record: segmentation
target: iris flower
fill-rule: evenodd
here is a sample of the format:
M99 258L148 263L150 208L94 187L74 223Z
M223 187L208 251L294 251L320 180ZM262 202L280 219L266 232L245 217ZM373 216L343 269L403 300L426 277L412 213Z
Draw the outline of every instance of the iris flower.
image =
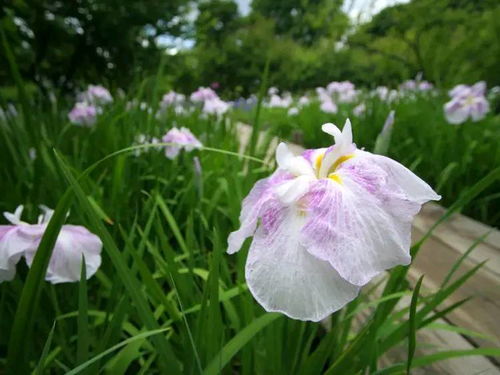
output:
M240 250L246 238L253 236L246 264L246 278L249 289L257 301L268 311L278 311L294 319L318 321L341 308L356 297L361 287L381 272L397 265L408 265L412 259L409 252L412 220L426 201L441 199L432 188L409 170L394 160L358 149L352 139L351 125L348 119L342 132L332 123L324 124L322 130L335 138L335 144L327 148L307 150L300 155L294 155L283 142L276 149L277 169L272 175L257 182L243 202L240 218L241 227L228 237L228 253L233 254Z
M96 121L98 111L96 107L92 105L90 105L85 102L77 102L68 115L69 119L73 124L82 126L89 127L93 126Z
M178 155L182 149L183 149L189 152L197 148L201 148L202 146L201 142L192 134L190 130L184 127L179 129L175 127L167 132L162 138L162 142L167 143L173 144L165 147L165 154L167 158L171 159L175 159Z
M470 117L475 123L485 117L489 110L489 103L485 96L486 90L486 83L482 81L471 86L463 85L456 85L449 93L451 100L444 105L444 110L447 121L451 124L460 124L465 122Z
M80 281L82 254L85 258L86 274L87 278L93 276L101 264L101 255L102 243L100 239L82 226L68 225L63 225L57 238L47 270L45 279L53 284ZM19 206L14 213L5 212L4 216L12 225L0 225L0 282L14 279L17 262L24 256L27 263L30 267L53 211L45 206L40 206L45 213L39 217L38 224L31 224L21 221L23 206Z

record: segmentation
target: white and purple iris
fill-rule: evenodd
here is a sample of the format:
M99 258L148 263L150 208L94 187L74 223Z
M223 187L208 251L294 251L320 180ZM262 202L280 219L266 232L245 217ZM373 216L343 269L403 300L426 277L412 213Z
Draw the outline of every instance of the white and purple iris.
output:
M412 220L426 201L441 199L431 187L405 167L391 159L357 149L352 140L351 124L348 120L342 132L333 124L323 124L323 130L334 137L336 144L327 148L307 150L298 156L292 154L284 143L279 144L276 153L278 168L270 177L258 181L243 202L240 218L241 227L228 237L228 253L233 254L241 248L246 238L253 236L246 265L246 280L252 294L267 311L278 311L294 319L318 321L341 308L356 297L361 287L382 271L398 265L410 264L410 236Z
M205 102L205 101L214 99L218 97L217 93L213 90L211 88L199 87L197 90L190 95L190 100L193 102Z
M167 158L171 159L175 159L178 155L182 149L189 152L197 148L201 148L202 146L201 142L192 134L190 130L184 127L178 128L174 127L167 132L162 138L162 142L172 144L165 147L165 154Z
M486 83L482 81L471 86L465 85L456 85L449 93L451 100L444 105L445 116L448 122L452 124L462 124L470 118L472 121L477 122L485 117L489 110L489 102L485 96L486 92Z
M101 240L82 226L68 225L63 225L57 238L47 270L45 279L54 284L68 282L80 281L82 256L84 255L87 279L92 277L100 266L102 245ZM37 224L29 224L21 221L23 206L19 206L14 213L5 212L4 216L12 225L0 225L0 282L12 280L16 272L16 265L23 256L30 267L53 211L44 206L39 206L45 213L40 216Z
M69 112L68 117L71 122L76 125L84 126L85 127L89 127L93 126L96 121L98 112L97 108L93 105L89 104L85 102L79 102L74 105L73 109Z

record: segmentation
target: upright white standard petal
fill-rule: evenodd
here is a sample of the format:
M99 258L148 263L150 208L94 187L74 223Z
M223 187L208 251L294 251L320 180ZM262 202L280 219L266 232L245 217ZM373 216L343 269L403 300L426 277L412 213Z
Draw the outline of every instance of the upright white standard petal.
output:
M101 255L102 243L100 239L85 228L80 226L68 225L64 225L59 233L47 271L46 280L54 284L69 282L75 282L80 280L81 270L82 254L85 258L86 273L87 279L93 276L101 264ZM31 266L41 238L25 250L25 255L28 266Z
M292 209L283 209L274 213L275 208L271 208L267 213L267 219L271 223L259 227L256 232L250 249L246 265L246 278L250 291L259 303L268 311L280 312L292 318L302 320L319 321L341 308L356 297L359 291L359 287L353 285L342 279L339 275L328 263L310 255L298 241L298 234L303 224L303 217Z
M302 156L296 156L289 150L288 146L284 143L280 143L276 150L276 158L279 168L290 173L295 176L300 176L305 175L314 176L314 171L312 167L308 161Z

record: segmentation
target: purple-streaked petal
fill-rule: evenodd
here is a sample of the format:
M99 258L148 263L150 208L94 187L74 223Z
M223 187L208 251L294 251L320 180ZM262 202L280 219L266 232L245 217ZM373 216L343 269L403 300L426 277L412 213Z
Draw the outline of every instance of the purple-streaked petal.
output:
M250 290L255 299L268 311L280 312L294 319L318 321L341 308L357 296L359 288L342 279L336 271L326 262L318 259L308 253L298 240L298 235L303 222L303 217L296 212L294 208L285 208L279 209L273 208L272 214L264 214L274 218L273 226L261 225L256 232L249 253L246 265L246 279Z
M232 254L239 251L245 239L253 235L255 231L259 217L263 206L268 203L274 193L272 188L293 177L284 171L278 171L269 177L258 181L254 186L248 195L243 201L239 220L241 225L239 229L231 233L228 238L228 246L227 253Z
M311 189L309 194L303 198L307 203L307 221L301 233L301 242L311 254L331 264L343 278L355 285L364 285L380 272L400 264L405 265L411 261L409 253L411 234L411 223L423 203L429 200L440 198L426 183L398 163L387 158L358 151L355 157L346 162L337 172L341 177L341 184L327 179L319 181Z
M452 124L460 124L466 121L468 116L468 112L466 108L456 101L453 100L445 104L445 115L448 122Z

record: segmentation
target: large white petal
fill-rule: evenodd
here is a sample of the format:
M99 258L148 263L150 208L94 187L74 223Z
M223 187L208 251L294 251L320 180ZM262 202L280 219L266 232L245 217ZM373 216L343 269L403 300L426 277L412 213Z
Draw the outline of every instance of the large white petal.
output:
M246 264L246 278L250 291L258 302L268 311L281 312L294 319L318 321L341 308L356 297L359 291L359 287L353 285L342 279L336 271L326 262L318 259L308 253L298 240L298 236L304 219L290 208L284 208L280 213L274 212L273 225L261 225L255 233Z
M68 282L80 281L82 256L83 254L85 258L86 272L87 279L93 276L101 264L101 257L102 243L100 239L85 228L80 226L68 225L64 225L61 229L52 254L47 271L46 280L54 284ZM28 265L31 266L38 246L38 244L26 250L25 254Z

